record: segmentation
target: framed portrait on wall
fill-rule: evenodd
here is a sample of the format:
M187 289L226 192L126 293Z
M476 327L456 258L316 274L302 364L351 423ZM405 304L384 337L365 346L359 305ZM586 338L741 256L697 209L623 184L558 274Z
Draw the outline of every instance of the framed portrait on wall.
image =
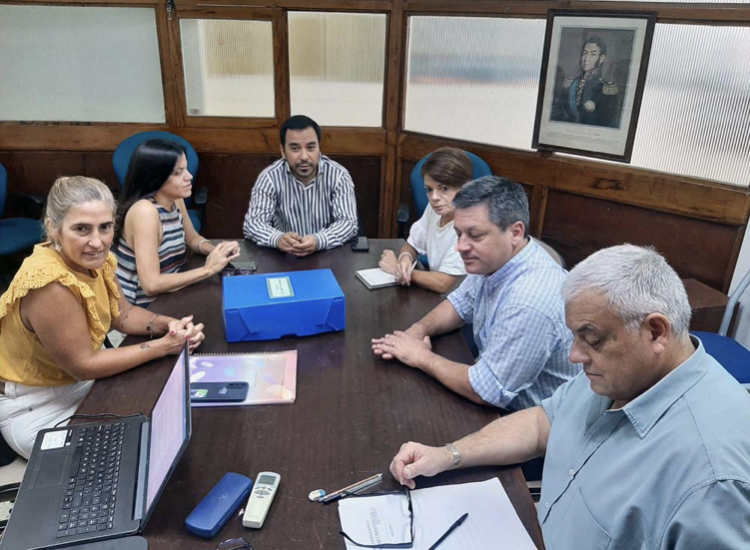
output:
M556 151L626 162L630 162L656 18L656 13L549 10L548 15L532 147L542 150Z

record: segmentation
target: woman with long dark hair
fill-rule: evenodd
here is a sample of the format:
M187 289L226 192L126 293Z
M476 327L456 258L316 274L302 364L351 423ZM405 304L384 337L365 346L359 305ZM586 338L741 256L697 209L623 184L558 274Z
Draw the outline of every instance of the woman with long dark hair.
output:
M224 242L214 245L196 232L188 215L184 200L191 195L193 177L188 170L184 148L171 141L156 139L143 142L132 155L126 178L124 191L117 217L118 223L115 252L118 260L117 275L128 301L134 304L148 306L158 294L179 289L210 277L224 269L231 260L239 257L239 244L235 242ZM205 266L183 272L179 271L186 261L187 246L195 253L207 255Z

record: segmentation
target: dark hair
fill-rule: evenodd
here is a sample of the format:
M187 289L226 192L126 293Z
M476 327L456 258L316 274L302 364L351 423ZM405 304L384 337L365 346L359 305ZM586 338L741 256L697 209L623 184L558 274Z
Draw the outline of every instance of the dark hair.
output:
M117 228L114 243L116 247L124 229L124 221L127 213L132 205L140 199L149 197L157 193L170 177L178 160L186 152L182 146L172 141L160 139L152 139L144 142L137 147L130 159L123 192L120 201L120 207L117 214Z
M309 128L313 128L317 136L319 144L321 140L321 130L319 125L315 121L308 117L303 115L295 115L286 120L281 127L280 132L280 141L283 148L285 146L287 130L291 130L300 131Z
M432 152L421 168L422 177L429 175L432 179L441 184L456 188L460 188L472 179L472 164L470 158L464 151L450 147L444 147Z
M516 222L524 222L524 236L529 226L530 215L527 195L520 184L507 178L490 175L470 182L460 189L452 202L457 209L464 209L483 204L488 204L490 220L503 231Z
M595 44L599 47L600 51L600 55L606 55L607 49L606 42L601 38L597 36L586 38L583 43L581 53L587 44Z

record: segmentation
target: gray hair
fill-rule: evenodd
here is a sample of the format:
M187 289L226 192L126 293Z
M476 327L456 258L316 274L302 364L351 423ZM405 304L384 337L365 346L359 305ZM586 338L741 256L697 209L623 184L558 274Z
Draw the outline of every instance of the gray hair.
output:
M683 283L675 271L658 252L651 247L641 247L629 244L625 244L597 251L576 266L569 274L562 288L563 297L566 303L587 291L601 292L610 305L612 312L624 322L627 331L635 332L647 316L653 313L663 314L669 321L673 332L681 341L688 338L691 310Z
M46 236L49 239L62 228L63 221L70 209L91 201L102 201L110 207L114 215L116 211L116 203L110 189L100 181L96 179L82 176L60 177L54 183L48 194L44 216L44 224Z
M482 204L487 204L489 209L489 219L503 231L516 222L524 222L524 236L528 230L530 217L528 199L522 186L518 183L507 178L490 175L474 180L465 185L455 196L453 202L456 209L466 209Z

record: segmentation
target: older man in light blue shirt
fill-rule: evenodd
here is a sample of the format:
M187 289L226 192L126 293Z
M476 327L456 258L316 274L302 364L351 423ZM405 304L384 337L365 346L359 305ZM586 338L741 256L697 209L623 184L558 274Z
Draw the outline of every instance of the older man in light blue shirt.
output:
M550 550L608 549L735 550L750 545L750 395L688 333L690 309L680 278L655 251L628 245L602 250L575 267L565 284L566 320L575 337L570 359L583 363L584 373L561 387L540 406L502 418L474 434L440 449L412 443L402 446L390 469L402 483L412 486L417 475L434 475L451 467L515 463L546 452L541 503L538 512L546 547Z
M580 365L571 364L568 357L573 335L565 328L563 303L560 292L566 273L526 232L529 222L528 200L521 184L503 178L489 176L467 183L454 198L454 227L458 235L457 248L469 274L459 288L427 315L404 332L398 331L373 341L373 352L386 358L395 358L409 366L421 369L454 391L476 402L516 410L540 404L541 400L552 395L556 388L580 372ZM455 329L471 322L480 356L474 366L448 360L432 352L429 338Z

